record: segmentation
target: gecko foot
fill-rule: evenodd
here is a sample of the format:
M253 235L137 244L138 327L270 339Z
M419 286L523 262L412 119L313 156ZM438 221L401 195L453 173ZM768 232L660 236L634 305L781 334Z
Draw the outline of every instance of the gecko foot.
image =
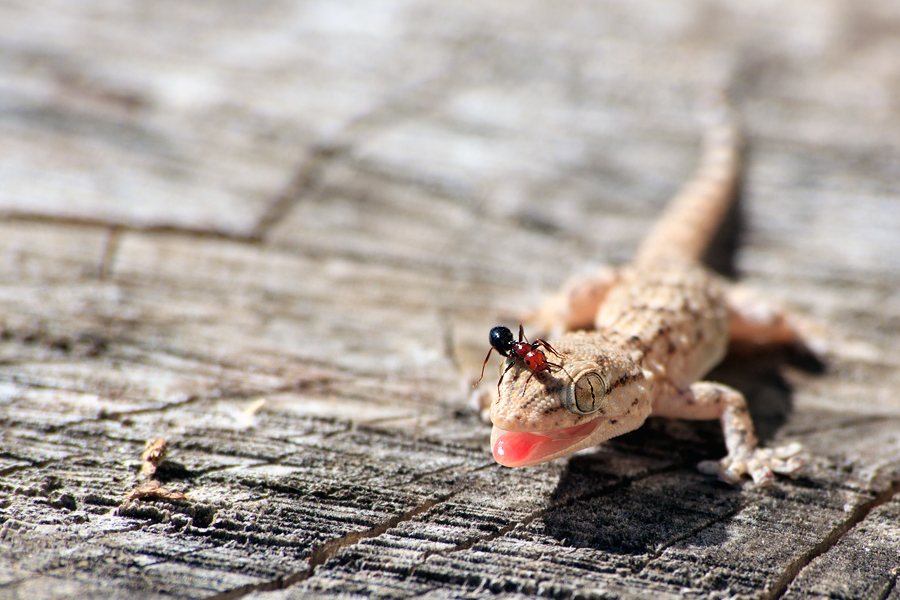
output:
M697 465L699 471L706 474L717 475L720 480L732 484L738 483L744 475L750 475L756 485L762 487L770 485L774 480L774 473L789 475L796 473L804 464L803 449L802 445L797 442L775 448L758 448L748 453L742 453L736 456L728 456L718 461L703 461Z

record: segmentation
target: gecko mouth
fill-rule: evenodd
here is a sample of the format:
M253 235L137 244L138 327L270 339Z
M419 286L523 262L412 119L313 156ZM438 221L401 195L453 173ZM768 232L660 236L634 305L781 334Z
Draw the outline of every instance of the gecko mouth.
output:
M527 466L547 461L561 454L593 433L599 423L600 419L595 419L587 423L566 428L536 432L505 431L494 425L492 432L492 452L495 459L499 464L509 467Z

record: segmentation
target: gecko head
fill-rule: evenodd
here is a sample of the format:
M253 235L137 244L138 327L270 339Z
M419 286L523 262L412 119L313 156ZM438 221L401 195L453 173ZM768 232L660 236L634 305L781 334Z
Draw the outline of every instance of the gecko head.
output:
M594 445L638 427L649 413L649 386L643 371L628 355L614 349L574 352L571 358L564 350L566 345L561 341L556 348L567 358L561 364L562 369L536 374L525 384L531 372L523 366L515 365L501 383L499 396L491 406L492 431L491 444L495 460L506 466L525 466L545 462Z

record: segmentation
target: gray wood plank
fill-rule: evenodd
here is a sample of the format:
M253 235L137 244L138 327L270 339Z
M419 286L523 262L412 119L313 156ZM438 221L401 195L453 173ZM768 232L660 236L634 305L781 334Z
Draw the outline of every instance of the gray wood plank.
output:
M783 6L727 2L392 2L128 3L4 2L0 8L0 174L0 598L552 597L557 598L895 598L897 591L900 345L900 109L900 13L890 0L803 0ZM803 370L780 355L731 358L711 376L744 390L764 439L803 441L812 458L801 476L764 491L721 485L695 471L694 463L724 453L716 424L650 421L644 428L570 460L515 471L494 465L470 397L491 325L509 323L570 274L599 263L624 264L668 197L694 167L706 92L728 88L746 121L748 156L736 266L743 283L823 325L825 372ZM137 485L144 443L165 436L170 454L157 473L162 486L188 499L124 498Z

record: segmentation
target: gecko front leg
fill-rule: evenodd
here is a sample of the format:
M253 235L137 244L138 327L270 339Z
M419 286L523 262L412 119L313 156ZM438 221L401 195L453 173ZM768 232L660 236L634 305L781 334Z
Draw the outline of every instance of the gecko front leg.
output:
M688 390L663 396L654 403L653 414L666 417L693 420L720 420L728 454L719 461L704 461L697 467L704 473L718 475L720 479L729 483L737 483L743 475L749 474L756 484L763 486L771 484L774 478L773 473L791 474L803 467L803 460L798 456L802 449L799 443L773 449L756 447L758 443L744 396L738 391L725 385L711 382L698 382L690 386Z

